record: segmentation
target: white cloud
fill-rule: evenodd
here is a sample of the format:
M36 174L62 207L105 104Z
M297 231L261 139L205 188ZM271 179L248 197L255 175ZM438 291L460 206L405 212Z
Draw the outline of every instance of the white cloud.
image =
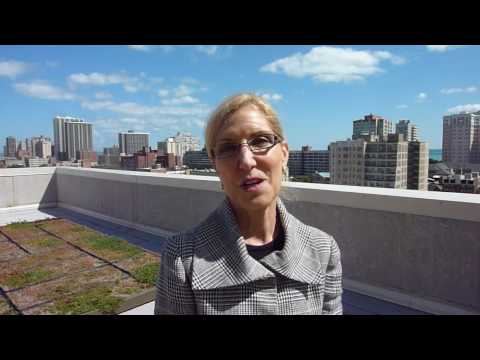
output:
M171 105L190 104L194 104L199 102L199 100L193 97L186 95L188 96L183 96L172 99L161 100L163 101L161 103L164 105Z
M111 101L81 101L81 106L87 109L94 111L106 110L130 116L136 116L141 117L166 115L171 116L206 116L210 110L203 104L194 103L188 107L172 106L147 106L132 102L126 102L118 103ZM175 105L173 104L163 104L166 105Z
M158 96L163 97L165 97L169 95L170 91L165 89L162 89L158 90Z
M133 50L145 52L150 52L156 50L154 49L159 49L166 53L169 53L180 47L185 48L192 48L198 52L205 54L209 56L215 55L219 49L219 45L175 45L177 46L171 45L128 45L128 48Z
M480 104L468 104L464 105L459 105L448 109L447 112L450 113L456 113L467 112L467 113L480 111Z
M283 99L283 95L276 93L259 93L258 95L264 98L265 100L273 102L282 100Z
M204 53L210 56L215 54L217 52L218 48L218 46L216 45L196 45L195 48L198 52Z
M102 86L116 84L120 84L129 83L131 80L126 76L122 74L108 74L98 73L94 73L88 74L81 73L71 74L68 78L69 82L74 84L85 85L91 85Z
M403 109L408 108L408 105L404 104L400 104L402 105L397 105L396 108L399 109Z
M30 67L30 65L26 63L13 60L8 60L10 61L0 61L0 76L3 76L11 78L15 78L15 77L24 73L28 71Z
M98 92L96 93L95 94L95 98L100 100L111 99L112 97L112 95L110 93L106 92Z
M477 87L473 86L468 86L470 87L462 88L456 88L442 89L441 92L443 94L450 95L448 94L461 93L472 93L477 91Z
M339 48L327 46L314 47L307 54L297 53L292 55L275 61L261 67L260 71L264 72L281 73L296 78L310 77L319 82L346 82L364 79L366 77L383 71L379 66L382 61L389 61L394 64L403 64L405 60L386 51L378 51L356 50L349 48Z
M140 86L136 85L129 84L125 84L124 86L124 90L131 93L135 93L139 91L141 88Z
M200 82L196 79L192 77L184 77L181 79L181 83L189 85L198 85L199 83Z
M75 88L77 85L90 86L101 86L118 85L122 85L126 92L134 93L149 88L137 77L132 77L123 72L115 74L106 74L94 72L89 74L79 73L72 74L67 78L71 88Z
M182 84L175 89L174 88L174 93L176 97L181 97L186 96L191 94L195 91L193 88Z
M56 68L60 66L60 62L56 61L46 61L45 65L50 68Z
M426 100L428 96L426 93L422 92L417 95L417 100L420 102L422 102Z
M152 47L147 45L128 45L128 46L130 49L140 51L147 52L151 51Z
M44 99L49 100L72 100L77 99L75 95L66 91L63 89L50 85L46 82L42 81L36 81L28 83L16 83L13 85L16 91L24 95L36 98Z
M451 50L462 47L464 45L426 45L427 50L433 52L445 52L449 50Z

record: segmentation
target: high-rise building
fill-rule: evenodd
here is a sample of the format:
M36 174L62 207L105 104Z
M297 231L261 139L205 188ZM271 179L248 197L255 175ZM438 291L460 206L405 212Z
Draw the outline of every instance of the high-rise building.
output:
M92 124L77 118L56 116L53 120L54 132L55 154L55 158L60 161L67 161L76 160L77 151L89 150L93 151L93 143Z
M175 141L173 137L169 137L163 141L157 143L157 149L159 153L159 155L171 153L176 155L176 145Z
M444 162L446 162L448 167L457 169L468 168L474 170L480 170L480 111L472 113L463 112L458 114L447 115L443 117L443 136L442 157Z
M330 183L335 184L407 189L428 190L428 147L426 143L420 142L405 142L402 134L391 134L380 139L375 135L367 136L355 140L339 141L330 144Z
M16 157L17 147L16 143L16 139L13 137L10 136L6 138L5 153L5 157L9 157L11 158Z
M318 172L329 172L329 150L314 150L309 146L303 146L301 150L290 150L289 153L288 168L290 176L303 176L305 175L310 176Z
M366 135L378 135L379 137L383 137L393 132L393 127L392 123L388 120L380 116L370 114L363 117L365 118L353 121L353 132L352 139L354 140Z
M366 144L365 165L365 186L392 188L407 189L408 177L408 142L403 140L403 135L390 134L386 141L371 142Z
M16 155L17 160L18 159L24 159L30 156L29 155L27 152L26 143L21 140L18 143Z
M408 181L407 188L410 189L415 189L419 190L428 191L429 160L429 155L428 144L424 142L414 141L408 142L408 170L407 177Z
M52 145L51 141L48 140L44 138L40 138L37 142L36 140L34 147L31 148L35 150L34 151L31 156L35 156L43 159L48 158L52 156L52 152L51 151Z
M184 153L183 160L183 164L187 166L188 168L193 169L209 169L213 167L211 162L208 156L206 149L199 151L188 151Z
M350 185L365 186L365 162L367 141L363 139L354 139L356 140L338 141L330 144L329 148L330 162L330 184Z
M28 138L26 138L25 141L26 145L26 149L28 156L34 157L36 156L35 151L34 145L32 140Z
M200 145L200 141L198 137L193 136L189 133L184 133L178 132L174 138L175 146L175 154L182 158L186 151L197 151L201 150Z
M410 120L400 120L396 125L396 133L399 134L403 134L405 140L408 141L417 141L418 139L418 131L417 126L411 123Z
M50 144L50 148L52 145L51 140L49 137L45 137L42 135L38 137L33 137L29 139L25 139L27 147L27 152L30 156L37 157L43 157L37 153L37 149L41 149L39 148L41 147L37 146L38 142L49 142ZM51 148L47 151L47 155L49 151L51 153L52 153Z
M149 148L149 133L136 132L132 130L127 131L129 132L122 132L118 134L119 140L119 145L120 153L130 155L143 150L144 147Z

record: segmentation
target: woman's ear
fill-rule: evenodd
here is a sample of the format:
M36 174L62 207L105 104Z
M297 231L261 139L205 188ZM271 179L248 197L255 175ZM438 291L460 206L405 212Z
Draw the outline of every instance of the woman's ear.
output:
M280 144L282 145L281 146L283 157L283 165L284 167L287 166L288 161L289 157L289 150L288 143L284 142Z
M216 171L216 163L215 158L211 157L209 158L210 160L210 162L214 170L215 169Z

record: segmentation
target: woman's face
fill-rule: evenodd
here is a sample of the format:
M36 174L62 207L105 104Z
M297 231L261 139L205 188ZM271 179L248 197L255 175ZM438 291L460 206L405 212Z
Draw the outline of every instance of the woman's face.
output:
M224 191L234 206L247 210L263 210L275 201L281 187L282 169L288 160L288 145L284 143L279 143L268 150L260 153L253 153L247 145L242 145L234 156L214 160L215 167L223 183ZM216 141L215 150L226 144L239 144L263 134L274 134L272 129L264 114L254 106L245 106L232 114L228 120L220 130Z

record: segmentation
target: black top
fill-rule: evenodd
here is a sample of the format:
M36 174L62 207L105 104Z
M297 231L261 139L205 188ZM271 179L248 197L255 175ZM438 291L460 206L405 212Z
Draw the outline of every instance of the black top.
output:
M281 250L283 249L285 238L284 240L285 235L282 226L280 226L280 229L276 237L271 242L264 245L252 245L246 244L246 247L249 254L251 256L255 259L258 260L264 257L274 251Z

